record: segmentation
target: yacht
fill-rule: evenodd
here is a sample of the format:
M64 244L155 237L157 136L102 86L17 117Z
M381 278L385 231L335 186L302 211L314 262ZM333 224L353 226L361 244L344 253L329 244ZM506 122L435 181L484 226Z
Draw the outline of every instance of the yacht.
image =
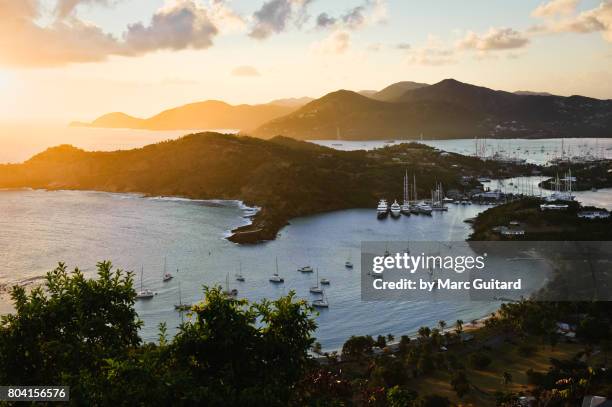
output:
M181 286L180 280L179 279L178 290L179 299L179 303L174 305L174 309L177 311L187 311L191 309L192 305L190 304L182 303Z
M162 279L163 282L167 282L170 281L173 277L171 274L166 271L166 258L164 258L164 271Z
M401 216L401 208L399 204L398 205L397 201L396 199L392 205L391 205L390 209L392 217L396 218Z
M275 261L276 271L269 279L270 282L278 284L279 283L284 283L284 278L281 277L278 273L278 261L276 257Z
M269 279L270 282L277 283L284 283L284 279L281 277L276 273L274 273Z
M377 215L379 219L382 218L386 217L388 215L389 207L387 202L385 199L381 199L377 207Z
M329 308L329 304L325 295L323 291L322 293L322 298L315 300L312 302L312 306L316 308Z
M140 291L138 291L136 295L136 299L149 299L153 298L156 294L155 292L150 289L147 288L143 288L143 267L141 267L141 284Z
M318 275L318 268L317 270L317 285L315 286L311 286L309 290L311 292L309 293L318 294L322 294L323 292L323 291L320 285Z
M320 281L320 284L323 285L328 285L330 284L330 280L326 278L322 278Z
M229 273L227 273L226 278L226 287L223 293L227 298L236 298L238 294L238 290L234 288L235 289L230 289L229 282Z
M239 266L239 271L235 276L236 281L243 282L245 281L245 279L242 273L241 264L241 262Z
M310 266L304 266L297 269L298 272L307 273L311 273L313 272L313 268Z
M352 269L353 267L353 263L351 261L347 260L345 263L345 268L347 268Z
M430 205L423 201L414 205L414 211L419 214L427 215L431 215L433 209L432 209L431 205Z

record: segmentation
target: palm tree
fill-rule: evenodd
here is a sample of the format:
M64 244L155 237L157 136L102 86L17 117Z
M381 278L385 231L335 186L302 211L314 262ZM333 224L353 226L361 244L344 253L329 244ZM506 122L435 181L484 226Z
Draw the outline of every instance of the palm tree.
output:
M388 335L387 333L387 343L393 342L395 338L393 334L389 333Z
M455 329L457 333L458 334L460 335L462 333L463 329L463 325L464 321L460 319L459 318L456 322L456 329Z
M425 339L429 337L431 333L431 331L429 327L422 326L424 327L420 327L418 331L418 335L423 339Z
M444 320L440 320L439 322L438 320L438 325L440 329L441 332L444 332L444 330L447 324L446 323Z

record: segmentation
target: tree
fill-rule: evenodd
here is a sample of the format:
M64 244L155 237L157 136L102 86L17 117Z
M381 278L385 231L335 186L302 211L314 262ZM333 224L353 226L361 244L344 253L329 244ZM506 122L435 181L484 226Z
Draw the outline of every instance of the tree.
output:
M408 390L399 386L400 385L395 385L387 390L387 402L389 407L410 407L414 406L417 398L417 393L413 391Z
M456 322L456 326L455 330L458 335L462 335L461 334L463 330L463 320L459 319Z
M385 336L379 335L377 338L376 342L376 346L382 349L386 347L386 340Z
M372 347L376 344L371 336L351 336L344 344L342 348L342 354L343 358L359 358L364 356L372 352Z
M395 336L393 334L389 333L386 338L387 343L390 343L394 341L395 340Z
M421 339L426 339L430 336L431 332L430 328L425 326L419 328L418 333L419 337L421 337Z
M141 325L133 308L135 300L131 274L118 270L113 271L110 261L97 264L97 279L87 279L79 269L69 272L63 262L45 276L45 288L35 288L27 295L23 287L12 287L11 294L16 313L3 316L0 322L0 382L18 385L55 385L62 384L71 386L71 400L86 402L84 393L79 394L87 377L95 377L106 359L120 358L126 355L130 349L140 344L138 330Z
M453 389L456 393L459 398L463 398L463 396L470 392L471 385L465 373L461 371L458 371L453 374L451 381L451 385Z
M440 332L444 332L444 330L447 325L445 321L444 320L440 320L439 322L438 320L438 327L440 328Z
M132 274L113 269L109 262L98 263L98 279L86 279L78 269L69 274L63 264L47 275L45 289L37 288L27 295L23 288L15 287L12 291L16 313L2 317L0 325L0 382L18 385L69 385L71 401L77 405L168 405L174 404L219 406L228 405L259 405L284 406L300 396L296 390L310 368L311 361L308 354L314 342L312 335L316 326L312 317L312 309L303 301L296 300L293 292L277 300L255 303L227 298L220 287L205 289L205 301L193 307L194 320L181 325L176 336L168 341L164 324L160 326L160 344L142 344L138 335L139 321L133 307L136 293L132 287Z

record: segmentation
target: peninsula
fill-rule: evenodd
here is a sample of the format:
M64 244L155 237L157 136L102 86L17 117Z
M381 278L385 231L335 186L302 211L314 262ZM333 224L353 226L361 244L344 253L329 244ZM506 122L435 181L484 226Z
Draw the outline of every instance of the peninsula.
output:
M493 161L483 161L477 158L447 153L416 143L407 143L369 151L340 151L284 137L277 137L267 141L250 137L213 133L200 133L131 150L108 152L88 152L66 145L51 148L21 164L0 165L0 188L74 189L141 193L152 196L178 196L195 199L236 199L261 208L250 225L235 229L229 240L240 243L252 243L275 238L278 231L292 218L348 208L374 207L380 198L401 199L404 173L416 176L419 196L426 198L437 181L447 189L455 188L461 190L477 185L461 184L461 176L474 177L483 171L502 177L512 171L516 175L530 171L529 167L503 166Z

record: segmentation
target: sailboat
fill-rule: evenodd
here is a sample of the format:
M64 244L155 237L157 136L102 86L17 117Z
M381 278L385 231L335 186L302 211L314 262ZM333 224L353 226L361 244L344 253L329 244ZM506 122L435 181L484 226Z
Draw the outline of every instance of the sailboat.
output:
M284 278L280 277L280 276L278 273L278 260L276 257L276 271L269 279L269 281L276 284L283 283L284 283Z
M322 298L312 301L312 306L316 308L329 308L329 304L327 299L323 290L321 291L322 297Z
M164 270L163 276L162 278L163 282L167 282L171 280L173 277L171 274L166 271L166 259L164 256L164 267L163 272Z
M319 279L318 270L317 268L316 275L317 280L317 285L315 286L311 286L309 290L311 293L316 294L321 294L323 291L319 283Z
M186 311L190 309L191 309L192 304L186 304L182 302L181 285L180 281L179 279L178 288L178 292L179 300L178 304L174 304L174 309L178 311Z
M345 262L345 267L351 269L353 268L353 263L351 261L350 253L349 251L349 255L346 261Z
M244 282L245 280L245 279L242 273L241 263L239 263L239 273L236 274L235 277L237 281Z
M409 185L407 169L404 178L403 199L403 203L401 206L401 213L406 216L410 216L410 208L409 189Z
M136 295L136 299L149 299L153 298L156 293L151 290L147 288L143 288L143 276L144 270L142 265L141 267L141 285L140 290Z
M229 298L235 298L238 294L238 290L234 288L235 289L230 289L229 282L229 273L227 273L226 278L226 286L224 291L223 292L224 295Z

